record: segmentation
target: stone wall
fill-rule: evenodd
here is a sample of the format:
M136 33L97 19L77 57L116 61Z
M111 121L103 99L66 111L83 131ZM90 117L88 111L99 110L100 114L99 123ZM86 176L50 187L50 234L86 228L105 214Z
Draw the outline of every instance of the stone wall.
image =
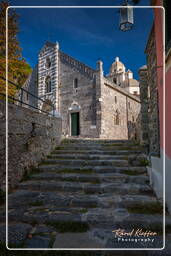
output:
M97 70L94 70L62 52L60 52L60 63L59 82L60 112L63 121L62 128L64 136L71 136L71 113L75 112L79 112L80 118L80 137L96 137L118 139L136 139L136 121L138 117L140 108L140 101L138 97L132 95L128 92L111 82L106 78L104 78L103 71L103 64L100 60L97 64ZM115 115L118 110L119 114L119 125L115 125L114 122ZM74 79L77 79L78 83L77 88L74 88Z
M35 166L47 155L53 150L55 146L59 144L61 139L62 123L61 118L51 117L37 112L27 108L12 104L8 104L8 156L9 154L8 162L8 166L9 188L13 188L19 181L22 178L25 171L33 166ZM5 189L5 129L6 131L5 122L5 102L0 101L0 119L1 123L0 130L0 162L2 163L0 169L0 179L1 189Z
M66 136L71 136L71 113L75 112L79 112L80 120L80 136L85 137L99 137L99 132L101 132L97 129L96 122L96 94L97 90L96 85L97 85L96 78L96 71L83 64L71 57L61 52L60 53L60 70L59 81L60 113L63 121L62 126L63 134ZM74 88L74 80L77 79L77 88Z
M148 73L147 66L145 65L139 69L140 87L140 91L141 107L140 114L141 112L140 118L141 124L142 130L141 128L140 143L144 145L149 145L149 125L148 102L149 104L148 99L149 95L148 94Z
M148 104L149 109L148 113L149 113L148 117L149 121L149 147L150 152L159 153L160 151L160 143L159 122L159 117L158 100L157 79L157 69L156 48L154 31L154 27L153 27L150 34L145 52L147 56L147 65L148 71L147 69L148 83L148 90L149 96L148 94L149 99Z
M140 102L139 98L132 95L123 89L115 85L107 79L103 79L102 96L102 130L101 137L105 138L122 139L136 139L137 135L136 134L136 122L139 114L140 108ZM118 123L116 121L116 114L119 118Z

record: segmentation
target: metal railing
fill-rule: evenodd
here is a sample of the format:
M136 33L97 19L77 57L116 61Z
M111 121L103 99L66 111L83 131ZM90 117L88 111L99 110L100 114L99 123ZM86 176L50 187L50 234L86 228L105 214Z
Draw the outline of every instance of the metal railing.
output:
M8 99L12 100L12 103L16 104L16 102L20 103L21 107L23 105L25 105L31 108L38 110L40 112L53 116L55 116L55 109L54 105L49 103L41 98L37 96L25 89L21 87L13 82L9 80L8 79L8 83L16 88L17 88L18 91L22 91L21 92L18 98L8 95ZM29 103L29 102L24 101L24 93L26 93L26 95L29 95L37 100L37 104L39 100L40 101L44 103L46 105L50 106L52 113L50 113L47 111L43 110L38 107L34 106L34 105ZM0 79L4 80L6 83L6 79L4 77L0 76ZM0 92L0 96L1 95L5 97L6 97L6 94Z

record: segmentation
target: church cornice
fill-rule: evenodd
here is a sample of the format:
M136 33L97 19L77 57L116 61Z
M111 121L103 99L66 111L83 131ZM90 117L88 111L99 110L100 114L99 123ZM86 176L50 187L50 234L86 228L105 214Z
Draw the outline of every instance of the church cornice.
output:
M87 76L91 78L93 78L95 73L98 71L94 69L83 63L67 54L61 51L59 51L59 56L61 61L66 63L70 65L72 67L78 70L83 73Z

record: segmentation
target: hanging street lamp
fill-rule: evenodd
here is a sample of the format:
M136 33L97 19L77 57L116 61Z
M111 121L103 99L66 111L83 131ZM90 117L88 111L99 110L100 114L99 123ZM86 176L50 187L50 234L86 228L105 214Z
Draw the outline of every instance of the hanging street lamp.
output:
M134 22L133 11L133 7L130 5L129 5L127 0L123 3L123 4L121 8L120 9L120 22L119 26L120 30L125 32L126 31L131 30L133 27Z

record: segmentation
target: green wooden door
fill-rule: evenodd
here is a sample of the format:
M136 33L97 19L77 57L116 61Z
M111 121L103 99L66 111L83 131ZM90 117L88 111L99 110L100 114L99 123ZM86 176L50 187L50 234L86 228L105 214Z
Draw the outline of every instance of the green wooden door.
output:
M79 134L79 113L71 113L71 136L78 136Z

